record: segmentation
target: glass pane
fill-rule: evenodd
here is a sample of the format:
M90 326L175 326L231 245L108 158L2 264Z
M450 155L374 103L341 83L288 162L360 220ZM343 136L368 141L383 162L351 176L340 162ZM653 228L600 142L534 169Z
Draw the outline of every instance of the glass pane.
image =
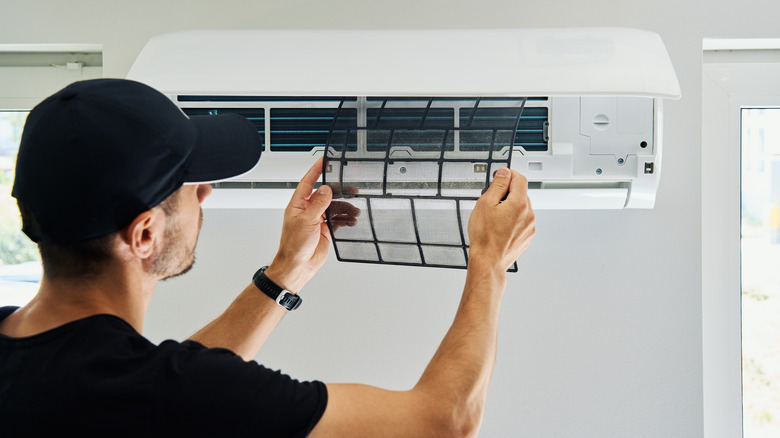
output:
M38 284L41 280L41 269L40 258L35 244L22 233L22 223L15 199L10 196L14 180L14 169L16 165L16 154L19 150L19 145L28 111L0 111L0 292L0 306L14 305L21 306L27 303L38 290Z
M780 109L743 109L741 120L742 175L741 180L741 225L742 229L741 254L742 354L743 409L744 438L780 437Z

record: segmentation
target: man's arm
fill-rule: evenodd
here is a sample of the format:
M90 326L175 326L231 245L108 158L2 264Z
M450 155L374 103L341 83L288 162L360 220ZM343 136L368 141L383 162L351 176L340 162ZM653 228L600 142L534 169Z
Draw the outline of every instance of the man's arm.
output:
M389 391L364 385L328 384L328 404L324 415L312 432L311 437L391 436L420 437L475 436L479 428L496 355L497 325L500 303L506 284L506 270L527 247L535 232L535 218L527 197L527 180L521 174L504 169L497 172L493 183L477 203L469 222L469 233L471 245L467 277L462 298L452 326L415 387L408 391Z
M328 254L330 237L323 215L332 198L331 189L325 185L312 194L313 187L321 175L322 163L320 158L299 183L285 212L279 251L265 273L276 284L294 293L298 293L324 263ZM225 312L190 338L208 347L228 348L246 360L253 359L265 341L287 311L251 283L231 304Z

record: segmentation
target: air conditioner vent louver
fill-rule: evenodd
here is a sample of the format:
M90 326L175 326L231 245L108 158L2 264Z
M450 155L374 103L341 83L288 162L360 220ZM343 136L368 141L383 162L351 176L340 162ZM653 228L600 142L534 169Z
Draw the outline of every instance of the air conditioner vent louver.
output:
M187 103L183 110L189 115L237 113L248 117L258 128L258 132L265 134L265 115L267 110L270 124L270 150L281 152L307 152L317 148L333 147L339 149L346 147L348 151L357 151L359 142L364 141L368 152L386 151L387 146L405 147L414 152L436 151L444 145L446 150L454 151L456 143L460 151L486 152L495 144L514 144L526 151L543 152L548 150L548 106L526 106L518 122L518 109L526 99L546 105L547 97L527 98L400 98L310 97L286 98L235 96L178 96L178 101ZM231 106L230 103L263 105L263 109ZM365 139L359 139L359 131L365 131Z
M356 144L357 110L353 108L272 108L270 112L271 132L270 142L272 151L309 151L317 147L324 147L329 143L348 144L350 150L354 150Z

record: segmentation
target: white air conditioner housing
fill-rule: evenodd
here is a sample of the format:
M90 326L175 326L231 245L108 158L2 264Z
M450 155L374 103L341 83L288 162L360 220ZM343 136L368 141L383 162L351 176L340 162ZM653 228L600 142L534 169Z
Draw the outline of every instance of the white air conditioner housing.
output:
M499 152L511 155L511 167L528 176L531 201L535 209L608 209L653 208L662 168L662 100L680 97L679 83L661 38L656 33L626 28L566 28L552 29L454 30L212 30L180 32L153 37L142 50L127 77L148 84L169 96L187 114L239 113L253 120L266 140L259 164L249 173L217 185L204 207L241 208L284 208L298 180L324 150L336 114L350 113L358 126L366 126L377 111L395 111L403 117L434 109L454 119L455 127L469 108L508 108L523 105L521 121L510 145ZM366 134L356 136L356 150L371 146ZM465 140L455 136L455 148L465 145ZM485 171L474 165L474 172ZM413 140L408 153L416 147Z

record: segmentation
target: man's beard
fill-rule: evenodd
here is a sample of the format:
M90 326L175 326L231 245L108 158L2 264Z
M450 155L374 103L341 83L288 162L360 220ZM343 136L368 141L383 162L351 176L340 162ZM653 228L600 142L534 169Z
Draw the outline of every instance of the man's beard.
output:
M164 233L164 245L157 256L152 262L152 272L160 277L164 280L182 275L190 271L194 265L195 257L194 253L200 229L202 225L203 217L202 209L200 210L198 230L192 245L188 247L188 242L183 241L184 236L173 215L167 218L166 227Z

